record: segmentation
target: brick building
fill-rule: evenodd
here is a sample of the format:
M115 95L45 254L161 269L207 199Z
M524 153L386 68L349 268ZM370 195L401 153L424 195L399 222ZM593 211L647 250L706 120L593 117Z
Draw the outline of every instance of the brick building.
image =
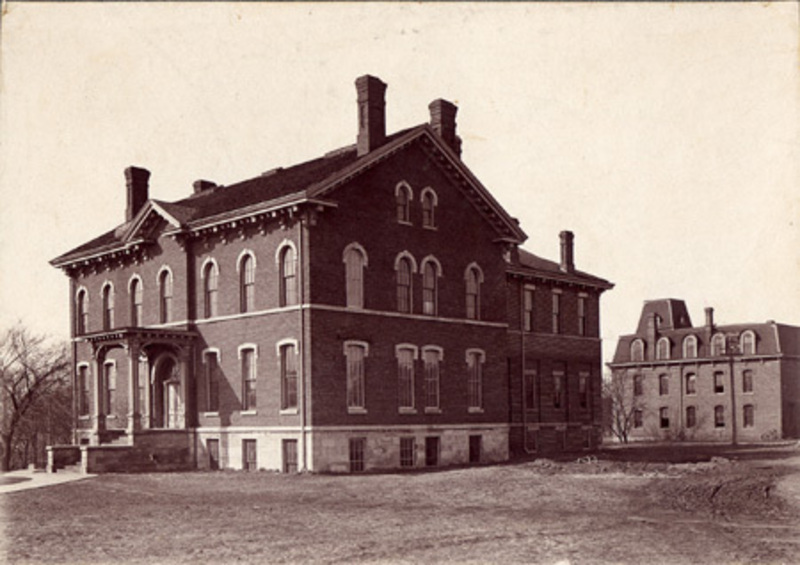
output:
M600 374L599 297L612 284L574 269L572 233L563 231L561 263L548 262L518 248L527 236L461 161L455 105L441 99L430 103L430 122L389 135L385 132L385 83L367 75L356 80L358 124L356 143L299 165L274 170L227 187L199 179L191 195L172 204L148 197L149 171L133 167L126 169L127 207L124 224L51 261L69 275L75 367L76 445L52 452L55 459L80 460L86 470L213 468L343 471L501 461L525 451L592 447L600 438Z
M770 321L766 323L715 325L713 308L706 308L705 326L693 327L685 303L679 299L645 301L636 333L620 337L613 360L608 365L617 377L626 381L629 398L625 407L633 411L632 439L679 439L705 441L748 442L771 439L800 437L800 328Z

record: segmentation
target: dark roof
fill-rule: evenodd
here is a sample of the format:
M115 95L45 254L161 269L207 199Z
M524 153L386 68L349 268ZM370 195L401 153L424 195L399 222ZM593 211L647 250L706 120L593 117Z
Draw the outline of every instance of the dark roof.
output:
M562 270L560 264L540 257L532 253L520 248L518 264L512 266L511 270L524 274L539 276L553 280L596 286L606 289L612 288L613 284L606 280L575 269L569 273Z
M646 301L642 310L637 330L637 333L643 334L647 331L648 318L652 315L658 316L658 327L662 330L668 330L686 328L691 328L692 326L690 317L684 301L676 299L661 299L657 300Z

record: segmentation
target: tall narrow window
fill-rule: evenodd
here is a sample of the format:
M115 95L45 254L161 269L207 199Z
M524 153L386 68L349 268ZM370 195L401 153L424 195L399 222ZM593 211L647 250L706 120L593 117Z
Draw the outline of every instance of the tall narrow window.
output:
M295 346L291 344L280 346L281 377L282 409L294 409L298 407L297 368Z
M364 268L367 264L367 259L366 254L359 244L349 244L345 250L343 260L345 264L346 302L348 308L364 308Z
M720 405L716 405L714 409L714 415L715 427L725 427L725 422L724 407Z
M525 374L525 406L527 410L537 410L537 378L538 370L536 365L526 367Z
M657 344L656 353L656 358L659 360L666 360L670 358L670 343L668 338L663 337L658 340Z
M751 403L743 406L743 427L750 428L754 426L754 407Z
M697 338L693 335L689 335L684 338L683 343L683 357L687 359L697 357Z
M552 330L554 334L560 333L561 329L561 294L559 293L553 292L552 297Z
M409 187L405 184L401 184L396 187L395 195L396 197L397 221L401 223L410 223L410 212L411 192Z
M397 346L396 353L398 373L398 404L400 410L413 410L415 406L414 381L414 361L417 357L417 352L415 347L411 346Z
M664 396L669 394L669 379L668 375L664 374L659 376L659 395Z
M251 348L240 349L241 365L242 387L242 410L248 411L255 410L257 406L256 385L257 380L255 358L255 350Z
M423 313L427 315L436 315L437 309L437 274L436 263L429 261L423 265Z
M586 296L580 295L578 297L578 335L583 336L587 335L586 330L587 330L586 321Z
M347 404L348 410L357 412L364 411L366 407L365 402L365 358L367 354L367 348L366 344L360 343L346 342L344 347L345 351L347 366Z
M744 393L753 393L753 375L752 370L744 370L743 372L742 389Z
M142 323L143 291L142 281L138 278L134 278L131 282L130 290L131 304L131 325L134 327L139 327Z
M466 315L467 319L477 320L481 319L480 312L480 301L482 274L477 266L470 266L465 273L466 291Z
M633 392L634 396L639 396L643 395L643 375L639 374L635 374L633 378Z
M160 307L159 318L161 323L166 323L172 320L172 315L173 282L171 272L165 269L159 274L159 289Z
M693 406L688 406L686 409L686 428L692 428L696 426L696 408Z
M243 469L246 471L253 471L257 470L257 445L255 439L242 439L242 445Z
M468 350L466 357L468 377L468 405L471 410L478 410L482 409L483 403L483 380L482 376L483 370L483 365L485 357L483 351L477 350Z
M755 354L755 335L752 330L748 330L741 334L740 341L741 354L745 355L751 355Z
M714 373L714 392L718 394L720 393L724 393L725 387L724 380L724 373L720 371Z
M588 407L589 387L589 371L580 371L579 376L578 387L579 403L580 408L585 409Z
M635 362L644 360L644 343L641 339L637 339L632 342L630 349L631 361Z
M250 253L243 255L239 266L240 288L240 312L244 313L254 311L255 309L255 259Z
M725 345L726 345L725 335L718 333L713 336L711 343L711 356L717 356L724 355L726 351Z
M296 262L294 249L290 246L286 246L283 250L280 257L281 302L281 306L287 306L297 304Z
M553 402L553 408L562 408L563 404L565 371L562 364L556 364L553 369L552 374Z
M216 412L219 408L219 359L217 351L211 351L205 353L206 406L206 410L210 412Z
M670 427L669 415L669 411L667 407L663 407L659 409L660 424L660 428L665 429Z
M114 325L114 293L113 288L110 284L106 284L103 288L102 294L103 310L103 329L106 330L112 329Z
M361 472L365 470L365 462L366 438L351 438L349 441L349 468L350 472Z
M210 262L205 265L203 276L204 290L204 317L209 318L217 316L218 272L216 263Z
M685 377L686 385L685 384L686 395L696 395L696 383L697 379L695 373L688 373Z
M400 463L401 467L415 467L415 454L416 450L414 437L400 437Z
M412 266L410 261L407 257L403 257L398 260L396 267L397 287L397 312L408 313L412 312L412 289L411 280Z
M523 327L525 331L529 332L533 331L534 322L533 318L534 314L534 289L527 287L524 289L523 302Z
M77 313L76 334L83 334L87 332L88 328L88 297L85 289L82 289L78 292L76 308Z
M635 409L633 413L633 422L634 428L639 428L643 427L643 411L640 409Z
M427 348L423 350L423 355L425 375L425 393L426 401L425 405L426 409L438 409L440 405L440 363L442 356L442 352L437 348Z
M89 414L89 387L88 366L84 365L78 366L78 385L77 387L79 392L78 401L78 414L82 416Z
M105 414L110 415L115 414L116 394L116 364L112 361L104 363L104 374L105 404L104 409Z
M423 222L422 223L423 227L430 228L435 228L435 210L437 203L437 198L432 189L427 188L423 190L421 197L422 203Z

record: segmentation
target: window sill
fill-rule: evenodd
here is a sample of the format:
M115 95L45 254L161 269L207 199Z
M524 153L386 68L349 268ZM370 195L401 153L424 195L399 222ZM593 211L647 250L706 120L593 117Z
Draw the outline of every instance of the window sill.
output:
M427 230L434 231L434 232L438 231L438 227L436 226L423 225L422 227Z
M348 410L348 414L367 414L367 412L366 408L360 407L348 407L347 412Z
M484 413L484 409L480 407L469 407L468 410L469 413Z
M411 407L399 407L398 412L400 414L417 414L417 410L415 408Z
M426 407L424 411L427 414L441 414L442 410L440 408L436 407Z
M81 415L77 418L81 421L87 421L91 420L91 415L89 414L84 414L86 415Z
M117 415L115 414L106 414L105 417L107 420L110 419L116 419L117 417Z
M299 412L298 408L294 407L296 408L291 408L281 409L280 411L280 415L297 415Z
M208 412L204 412L201 414L205 417L219 417L219 412L217 411L206 411Z
M399 220L397 220L398 225L411 226L413 227L413 223L409 221Z
M240 415L245 416L257 415L257 410L242 410L241 412L240 410Z

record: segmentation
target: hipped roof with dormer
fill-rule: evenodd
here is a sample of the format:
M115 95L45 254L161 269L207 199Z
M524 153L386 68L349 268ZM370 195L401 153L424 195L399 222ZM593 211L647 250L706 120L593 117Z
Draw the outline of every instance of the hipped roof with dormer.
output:
M127 249L154 240L154 224L169 224L165 231L172 234L190 234L194 231L272 211L309 204L323 207L337 204L328 198L335 189L384 160L415 143L422 143L425 149L437 162L464 190L468 191L479 210L494 227L499 240L514 243L522 243L527 237L515 221L491 195L454 152L433 130L428 123L390 135L382 146L359 157L355 145L342 148L315 159L287 168L278 168L253 178L227 186L214 186L172 203L150 199L131 220L52 260L51 265L64 268L110 254L124 253Z

